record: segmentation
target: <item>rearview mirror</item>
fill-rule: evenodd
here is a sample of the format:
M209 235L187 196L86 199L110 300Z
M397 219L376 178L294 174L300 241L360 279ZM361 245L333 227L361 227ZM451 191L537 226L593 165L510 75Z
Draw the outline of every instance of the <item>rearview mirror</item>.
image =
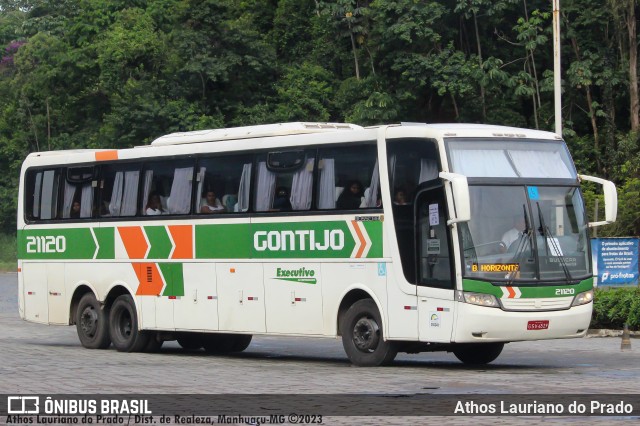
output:
M454 173L440 172L439 177L449 182L450 183L453 196L454 206L454 211L451 212L451 217L447 222L448 225L459 222L466 222L470 220L470 198L467 180L466 176Z
M616 221L617 213L617 191L613 182L603 179L586 175L577 175L581 180L594 182L600 184L603 188L605 207L605 221L592 222L588 223L589 227L594 227L612 223Z

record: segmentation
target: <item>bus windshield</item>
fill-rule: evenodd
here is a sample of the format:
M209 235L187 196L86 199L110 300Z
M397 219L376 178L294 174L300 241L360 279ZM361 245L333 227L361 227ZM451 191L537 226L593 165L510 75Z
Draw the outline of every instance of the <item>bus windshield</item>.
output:
M543 140L525 140L493 139L449 139L447 142L448 150L452 171L470 177L523 178L555 178L576 179L576 172L565 144L561 141Z
M580 193L577 187L567 186L534 186L528 185L508 186L470 185L472 219L461 225L461 244L464 261L464 275L469 278L497 281L540 282L571 282L587 277L589 270L589 263L586 232L587 224Z

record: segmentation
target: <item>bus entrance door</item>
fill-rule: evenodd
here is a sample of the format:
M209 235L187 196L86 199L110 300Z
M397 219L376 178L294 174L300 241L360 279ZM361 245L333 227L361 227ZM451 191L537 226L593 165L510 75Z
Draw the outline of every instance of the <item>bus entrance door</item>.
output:
M418 279L419 341L450 343L453 328L455 303L454 298L454 290L453 257L451 253L451 238L447 222L447 208L444 193L444 189L440 183L421 191L417 198L416 221L417 236L416 247Z

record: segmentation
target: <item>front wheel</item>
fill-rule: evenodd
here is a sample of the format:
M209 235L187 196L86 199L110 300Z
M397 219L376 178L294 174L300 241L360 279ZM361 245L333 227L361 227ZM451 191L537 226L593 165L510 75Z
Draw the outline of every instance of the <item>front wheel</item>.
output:
M397 349L393 342L385 341L380 313L374 301L370 299L364 299L356 302L349 308L342 318L340 327L344 349L351 362L357 366L379 366L391 363L397 354Z
M477 344L458 344L453 350L454 355L461 361L466 364L473 365L482 365L487 364L495 360L501 353L504 347L504 343L479 343Z
M139 352L144 350L149 343L150 333L139 330L136 310L134 302L130 295L125 294L116 298L110 310L109 325L110 336L114 346L119 352Z
M78 336L81 343L85 348L94 349L105 349L109 347L111 343L108 324L108 311L105 311L94 295L93 293L86 293L80 300L77 307L75 320Z

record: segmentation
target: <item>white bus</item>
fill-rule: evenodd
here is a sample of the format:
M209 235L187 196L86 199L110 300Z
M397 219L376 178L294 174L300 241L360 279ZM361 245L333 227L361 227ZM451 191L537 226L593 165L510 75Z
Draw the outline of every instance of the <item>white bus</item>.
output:
M398 352L449 351L464 363L479 364L493 362L507 342L585 336L591 318L593 289L588 227L616 220L616 190L611 182L577 174L565 143L553 133L495 126L454 124L407 124L370 127L327 123L287 123L282 124L176 133L158 138L151 145L119 150L80 150L31 153L23 164L20 181L18 215L19 312L24 320L46 324L75 325L82 346L98 350L113 346L119 351L156 351L166 340L176 340L184 349L223 353L245 350L254 335L341 337L348 359L358 366L389 364ZM581 179L602 183L606 202L606 221L588 224L580 188Z

